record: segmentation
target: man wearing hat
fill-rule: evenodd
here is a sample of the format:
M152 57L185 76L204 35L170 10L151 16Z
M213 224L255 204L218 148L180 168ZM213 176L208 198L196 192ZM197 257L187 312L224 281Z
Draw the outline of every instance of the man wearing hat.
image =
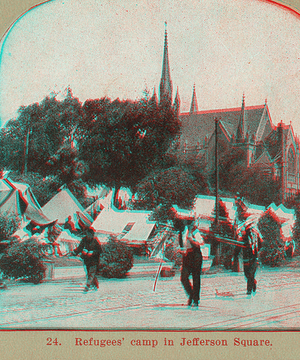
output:
M256 219L247 212L247 208L244 202L240 197L236 197L235 203L236 205L236 212L237 214L235 222L235 229L237 236L243 243L243 256L244 274L247 280L247 295L251 295L251 294L256 292L257 282L255 279L255 274L257 269L258 261L258 252L261 245L261 236L259 231L257 227L257 223ZM237 247L234 256L237 257L241 250L241 247Z
M202 268L202 255L200 246L204 243L203 239L193 221L192 223L187 226L186 232L186 236L183 236L184 240L183 245L180 251L183 255L182 267L181 276L181 282L186 292L189 297L187 305L191 306L193 303L195 307L198 307L200 296L200 279ZM192 274L193 284L192 286L189 278Z
M99 261L100 255L102 251L101 246L97 239L94 235L94 229L90 228L86 230L86 236L82 238L82 239L79 245L70 255L76 256L80 253L86 267L87 277L87 282L84 291L86 292L90 289L91 285L96 289L99 287L98 280L96 276L98 269L99 265Z

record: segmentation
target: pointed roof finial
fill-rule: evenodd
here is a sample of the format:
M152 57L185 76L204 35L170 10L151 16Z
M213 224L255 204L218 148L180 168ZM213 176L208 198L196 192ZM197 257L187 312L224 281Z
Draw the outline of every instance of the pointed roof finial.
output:
M156 92L156 88L154 86L153 93L153 94L151 98L150 99L150 104L155 106L155 108L158 104L158 101Z
M265 105L267 105L267 97L265 100Z
M176 95L175 97L173 107L176 113L179 114L180 110L180 100L178 86L177 87Z
M172 83L170 75L169 57L168 54L168 45L167 30L165 30L164 48L162 72L160 84L160 103L164 100L171 102L172 96ZM165 20L165 27L167 23Z
M243 142L245 138L246 133L245 129L246 130L245 106L245 95L243 91L243 94L241 110L240 120L239 122L236 134L236 142Z
M193 91L192 100L191 102L190 113L193 113L198 112L198 107L196 93L195 88L195 84L194 82Z

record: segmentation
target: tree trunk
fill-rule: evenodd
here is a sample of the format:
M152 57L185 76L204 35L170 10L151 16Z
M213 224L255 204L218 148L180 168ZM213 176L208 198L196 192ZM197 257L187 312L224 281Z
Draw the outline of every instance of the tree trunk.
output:
M120 209L120 206L118 198L118 194L120 189L120 185L117 185L113 190L113 194L112 198L113 200L113 206L117 208L118 209Z

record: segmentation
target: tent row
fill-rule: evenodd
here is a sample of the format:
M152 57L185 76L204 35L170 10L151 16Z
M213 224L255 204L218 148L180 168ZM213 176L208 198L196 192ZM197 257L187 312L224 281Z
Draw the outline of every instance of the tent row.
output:
M145 244L152 239L156 229L156 222L149 220L151 212L147 211L120 210L114 207L112 199L113 195L113 190L101 189L101 195L88 208L84 209L76 198L66 186L61 187L57 194L47 203L41 207L28 185L11 181L8 177L0 181L0 214L16 220L19 226L15 234L21 241L32 236L32 230L38 228L35 234L36 238L43 243L49 244L53 254L62 255L74 249L80 241L82 230L89 227L93 228L97 237L102 242L107 242L110 236L114 236L130 245L138 245ZM191 211L179 210L196 217L198 228L207 231L214 220L215 204L215 196L198 195L195 199L194 206ZM281 221L284 240L290 241L295 220L295 210L286 209L283 205L277 206L273 204L267 207L258 206L249 204L248 213L259 217L269 208ZM234 198L221 198L220 199L224 205L228 214L228 219L233 223L236 211ZM120 202L125 209L131 196L124 190L120 194Z

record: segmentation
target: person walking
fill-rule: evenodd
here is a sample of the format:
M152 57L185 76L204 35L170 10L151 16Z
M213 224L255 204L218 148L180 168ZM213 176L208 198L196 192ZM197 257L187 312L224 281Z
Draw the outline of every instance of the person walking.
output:
M239 247L236 247L234 257L237 258L242 248L244 270L244 274L246 278L247 284L247 295L251 295L251 294L256 292L257 286L257 281L255 278L256 271L258 266L258 252L261 246L261 236L257 227L256 219L247 212L247 208L245 204L241 198L237 197L235 202L237 210L237 214L234 227L236 232L237 238L241 239L244 246L243 248Z
M100 243L94 235L94 230L90 227L86 232L86 236L82 238L82 239L78 247L73 251L70 254L74 256L81 254L81 258L83 259L86 269L87 276L87 280L86 285L84 289L85 292L89 291L90 287L92 286L96 289L98 289L99 285L97 277L96 277L99 266L99 260L102 249Z
M187 226L187 233L184 237L184 241L183 246L180 251L183 255L182 267L181 274L181 282L189 298L187 305L191 307L192 303L195 307L198 307L200 296L200 292L201 284L200 280L202 268L202 254L200 246L204 243L203 239L194 222ZM192 285L189 279L192 274L193 283Z

